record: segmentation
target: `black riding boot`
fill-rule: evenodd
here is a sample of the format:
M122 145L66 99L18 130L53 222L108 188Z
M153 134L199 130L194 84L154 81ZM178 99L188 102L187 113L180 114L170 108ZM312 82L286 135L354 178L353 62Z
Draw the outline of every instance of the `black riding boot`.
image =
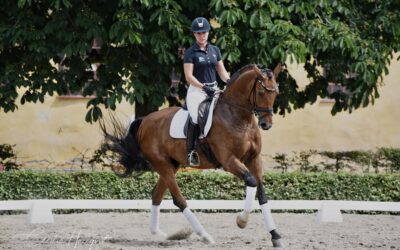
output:
M198 137L199 135L199 125L192 122L191 118L190 120L187 132L187 148L188 158L188 162L190 166L199 166L200 164L199 156L195 149L196 149Z

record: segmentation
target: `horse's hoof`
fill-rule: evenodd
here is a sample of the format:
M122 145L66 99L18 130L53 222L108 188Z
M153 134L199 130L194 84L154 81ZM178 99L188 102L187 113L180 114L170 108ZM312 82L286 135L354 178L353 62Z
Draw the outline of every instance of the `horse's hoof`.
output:
M283 248L285 245L282 239L272 239L273 248L274 247L276 247Z
M170 235L165 239L170 240L183 240L189 238L193 231L189 228L185 228L185 229L180 230L173 234Z
M210 244L215 244L215 242L213 238L206 232L203 232L200 236L202 241L205 243Z
M167 234L160 230L156 231L153 231L150 233L158 238L160 238L165 239L167 236Z
M244 211L237 216L237 220L236 221L239 228L244 228L248 225L247 224L249 217L249 212Z

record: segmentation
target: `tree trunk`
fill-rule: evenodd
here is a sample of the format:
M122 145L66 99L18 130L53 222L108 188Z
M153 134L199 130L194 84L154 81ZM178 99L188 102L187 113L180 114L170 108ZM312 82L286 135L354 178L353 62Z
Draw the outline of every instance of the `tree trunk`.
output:
M148 96L144 96L144 103L135 102L135 117L143 117L153 112L158 110L158 107L151 104L149 100Z

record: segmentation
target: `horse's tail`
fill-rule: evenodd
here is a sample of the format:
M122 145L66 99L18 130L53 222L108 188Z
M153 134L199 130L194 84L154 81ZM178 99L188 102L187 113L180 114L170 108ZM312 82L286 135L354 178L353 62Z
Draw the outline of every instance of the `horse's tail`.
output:
M144 158L141 152L137 135L138 130L142 122L142 118L139 118L133 121L127 129L113 116L110 116L110 125L112 128L112 133L107 132L105 124L102 120L100 123L100 127L103 133L104 139L101 147L104 152L111 152L112 154L111 159L118 159L119 166L112 166L112 170L119 176L124 177L130 176L134 171L139 175L147 171L152 170L150 163ZM120 172L121 164L125 171Z

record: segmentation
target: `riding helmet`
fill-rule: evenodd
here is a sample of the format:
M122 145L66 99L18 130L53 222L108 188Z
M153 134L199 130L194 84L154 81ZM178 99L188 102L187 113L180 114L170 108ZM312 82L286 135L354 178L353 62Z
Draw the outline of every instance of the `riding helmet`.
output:
M210 29L211 28L209 22L203 17L198 17L193 20L191 28L192 30L192 32L208 32Z

